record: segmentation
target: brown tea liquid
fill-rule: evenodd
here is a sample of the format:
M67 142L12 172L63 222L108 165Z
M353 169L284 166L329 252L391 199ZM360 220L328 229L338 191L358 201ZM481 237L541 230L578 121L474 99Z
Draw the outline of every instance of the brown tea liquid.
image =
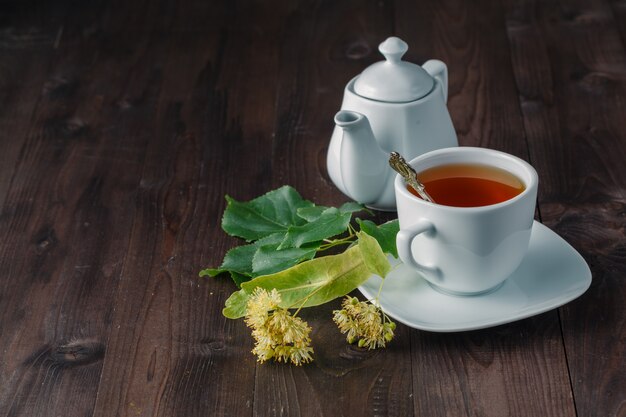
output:
M427 192L437 204L459 207L475 207L496 204L512 198L524 191L525 185L519 178L509 172L495 167L475 164L450 164L430 168L419 173L418 178L424 185ZM419 196L411 186L406 187L414 195Z

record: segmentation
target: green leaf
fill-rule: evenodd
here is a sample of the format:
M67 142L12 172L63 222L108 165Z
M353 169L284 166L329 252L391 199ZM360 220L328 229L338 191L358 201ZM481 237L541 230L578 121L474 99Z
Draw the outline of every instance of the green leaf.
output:
M230 271L230 275L232 279L235 283L238 288L241 288L242 283L245 282L249 281L251 278L252 280L251 276L237 273L238 272Z
M315 245L299 248L289 248L281 250L277 249L278 245L268 245L258 248L253 257L252 262L253 275L256 276L270 274L287 269L305 260L312 259L321 245L317 242Z
M321 216L323 212L329 208L325 206L319 206L315 205L310 207L302 207L297 209L297 215L308 222L312 222L316 220Z
M244 289L232 293L225 303L225 307L222 311L223 315L228 318L234 319L239 318L244 316L246 311L246 307L250 294Z
M205 276L214 277L223 273L229 273L231 278L239 289L242 282L249 281L253 277L249 274L245 274L230 270L226 269L216 268L218 269L212 268L207 268L199 272L199 277L207 277Z
M351 212L342 213L336 208L328 208L323 212L321 216L314 221L305 224L301 226L293 226L289 228L285 238L280 245L278 249L283 249L293 247L297 248L306 243L315 242L338 235L346 231L351 218Z
M364 262L370 271L383 278L387 275L391 268L390 264L382 249L376 239L367 234L362 232L357 233L358 239L358 246L362 254Z
M399 223L397 219L385 223L379 226L373 222L368 220L362 220L357 218L356 220L360 227L360 230L375 238L384 252L392 255L396 258L398 258L396 243L396 236L399 231Z
M343 205L339 207L339 211L342 213L352 213L361 211L365 211L369 212L369 210L365 208L362 204L354 202L348 202L343 204Z
M297 208L297 215L302 218L309 222L313 222L319 219L320 216L329 209L332 207L328 207L319 205L314 205L316 206ZM338 210L343 214L348 213L352 213L362 211L369 211L361 204L354 202L348 202L340 206Z
M311 243L301 248L290 248L282 250L276 249L284 238L284 234L276 233L253 243L233 248L228 251L221 266L217 268L210 268L200 271L199 275L213 277L221 273L228 273L239 288L241 283L258 276L277 272L293 266L302 261L312 259L315 255L320 246L319 242Z
M321 206L316 206L311 202L303 199L297 191L289 186L284 186L247 202L240 202L226 195L227 206L222 219L222 228L230 235L243 238L254 243L233 248L227 252L220 268L210 268L200 271L200 276L215 276L222 273L229 273L234 282L239 286L250 279L263 275L272 274L289 268L301 262L314 258L323 240L344 233L347 229L353 212L365 210L361 204L349 201L338 208Z
M204 277L206 276L213 277L225 271L222 270L213 268L207 268L205 269L204 269L199 272L199 277Z
M240 274L251 275L252 271L252 259L258 247L256 244L249 244L231 248L226 254L221 266L218 268L210 269L212 268L206 269L200 272L200 276L205 276L207 275L212 277L225 272L236 272Z
M298 208L313 207L313 203L303 199L295 189L289 186L284 186L247 202L239 202L228 196L225 197L228 203L222 219L222 229L230 235L240 237L249 241L260 239L275 233L286 233L290 226L304 225L307 221L296 214Z
M261 287L269 290L275 288L281 295L281 306L287 308L309 307L319 305L347 294L359 286L374 274L384 277L390 269L389 262L375 239L365 233L358 233L358 244L337 255L327 256L306 261L283 271L273 274L261 276L242 284L242 290L231 295L227 301L223 313L228 318L241 318L245 313L246 304L250 295L256 287Z
M235 283L239 287L241 283L261 274L254 272L253 263L253 259L257 251L261 248L267 246L277 247L284 238L284 234L276 233L259 240L253 243L232 248L226 254L220 268L210 268L200 271L199 277L208 276L214 277L219 274L228 272Z

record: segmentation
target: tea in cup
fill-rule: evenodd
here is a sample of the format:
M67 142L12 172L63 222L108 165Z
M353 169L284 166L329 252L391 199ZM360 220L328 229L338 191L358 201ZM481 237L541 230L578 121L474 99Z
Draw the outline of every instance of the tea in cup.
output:
M407 265L420 272L434 288L443 292L458 295L471 295L482 294L498 288L519 265L527 252L533 222L538 182L537 173L531 165L515 156L486 148L456 147L428 152L410 161L426 191L433 199L435 203L424 201L408 186L399 174L394 183L400 229L396 241L400 259Z

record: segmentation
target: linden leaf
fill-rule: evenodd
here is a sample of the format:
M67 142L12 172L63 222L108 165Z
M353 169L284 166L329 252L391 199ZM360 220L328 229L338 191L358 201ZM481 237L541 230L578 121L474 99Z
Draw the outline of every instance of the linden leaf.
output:
M362 220L357 218L356 220L360 227L360 230L375 238L384 252L390 254L396 258L398 258L396 243L396 236L399 231L399 223L397 219L385 223L381 225L377 225L373 222L368 220Z
M310 207L302 207L297 209L297 215L308 222L312 222L318 219L322 215L324 211L330 207L314 205Z
M290 268L277 273L261 276L242 284L242 290L232 294L227 301L223 313L227 318L238 318L245 315L246 303L256 286L270 290L274 288L281 294L281 307L288 308L308 307L322 304L347 294L369 279L372 274L377 274L384 278L391 267L386 257L375 239L365 233L358 233L358 243L340 254L322 257L303 262Z
M284 186L247 202L240 202L228 196L225 197L228 203L222 219L222 227L225 232L232 236L240 237L249 241L260 239L276 233L286 233L290 226L297 226L305 224L306 220L296 215L298 208L311 207L315 205L311 202L303 199L295 189L289 186Z
M343 204L343 205L339 207L339 211L343 213L352 213L361 211L365 211L371 213L371 211L370 210L365 208L362 204L354 202L348 202Z
M240 287L241 283L261 274L255 274L253 266L253 260L254 256L260 248L267 246L277 247L284 238L284 235L280 233L275 233L253 243L232 248L227 252L221 265L219 268L210 268L200 271L199 277L208 276L213 277L222 273L228 272L235 283Z
M241 290L233 292L230 296L225 302L225 306L222 312L225 317L233 319L239 318L244 316L246 312L247 303L250 295L246 290L242 289Z
M208 276L212 277L225 272L236 272L240 274L250 275L252 272L252 258L257 249L256 244L250 244L231 248L226 254L221 266L218 268L208 268L201 271L200 270L199 277Z
M316 206L297 208L297 215L302 218L309 222L313 222L317 220L322 214L330 208L330 207L315 205ZM363 205L355 202L347 202L338 208L339 212L343 214L348 213L352 213L362 211L370 211L365 209Z
M383 278L388 274L391 269L390 263L384 253L377 240L366 233L359 232L357 233L358 239L358 246L361 252L365 264L371 272Z
M351 212L343 213L338 209L332 207L327 209L315 220L300 226L293 226L289 228L284 239L278 248L283 249L293 247L297 248L306 243L321 241L324 239L332 237L345 232L351 219Z
M252 262L253 276L259 276L273 273L287 269L303 261L308 260L313 258L320 246L319 242L306 247L296 248L290 248L278 250L278 245L266 245L258 248L253 257Z
M229 271L231 278L234 282L238 288L241 288L241 284L244 282L248 281L252 278L248 275L241 274L233 271Z
M222 273L229 273L231 277L238 287L244 282L258 276L277 272L314 257L323 240L344 233L347 229L353 212L365 210L361 204L349 201L338 208L321 206L316 206L311 202L303 199L296 190L289 186L284 186L247 202L240 202L226 195L228 204L222 219L222 227L228 234L246 239L252 243L228 250L220 268L210 268L200 271L199 276L215 276Z

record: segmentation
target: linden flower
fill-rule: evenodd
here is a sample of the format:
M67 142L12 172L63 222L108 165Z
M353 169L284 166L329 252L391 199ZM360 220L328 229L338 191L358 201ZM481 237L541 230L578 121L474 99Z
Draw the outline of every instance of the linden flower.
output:
M393 339L396 326L379 308L370 302L360 301L355 297L351 297L347 296L342 303L342 309L333 311L333 319L342 333L346 335L346 340L352 344L358 340L358 346L373 349L383 347Z
M245 317L245 321L248 327L255 329L256 328L262 327L269 317L268 312L277 308L281 300L280 295L275 288L271 292L261 288L257 287L254 291L247 304L247 313Z
M271 292L257 287L248 301L245 322L252 330L252 335L255 341L255 345L252 351L258 358L258 362L264 362L272 358L279 362L290 362L296 365L307 363L313 360L312 356L313 350L310 346L311 340L309 336L311 329L306 322L299 318L291 315L287 309L279 307L281 299L280 294L274 288Z

